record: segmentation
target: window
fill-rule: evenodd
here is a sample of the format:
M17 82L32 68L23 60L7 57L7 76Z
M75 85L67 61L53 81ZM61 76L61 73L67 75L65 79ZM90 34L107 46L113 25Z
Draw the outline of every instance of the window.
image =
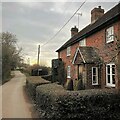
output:
M71 47L67 47L67 56L70 56L71 54Z
M115 64L114 63L112 64L107 64L106 67L106 82L107 86L110 86L115 87Z
M114 41L114 35L113 37L114 33L114 27L112 27L114 26L110 27L107 29L106 30L106 43L110 43L110 42Z
M92 67L92 85L98 85L98 68L96 67Z
M86 46L86 39L84 39L80 41L79 44L81 46Z
M71 67L69 65L67 68L67 78L71 78L70 74L71 70Z

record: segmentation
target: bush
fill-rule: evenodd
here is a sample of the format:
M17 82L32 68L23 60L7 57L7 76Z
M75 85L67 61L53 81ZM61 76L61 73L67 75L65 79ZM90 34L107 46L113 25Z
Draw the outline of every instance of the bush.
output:
M120 101L120 96L110 91L94 90L85 90L83 91L78 91L68 92L68 94L62 98L59 99L60 103L59 105L61 106L62 111L64 111L64 114L62 114L63 117L68 118L75 118L73 119L81 118L81 120L103 120L108 118L109 119L114 120L118 120L120 119L119 114L120 116L120 104L119 99Z
M45 66L40 66L36 64L30 67L30 71L32 76L37 76L48 75L49 71L49 68Z
M41 85L36 88L36 101L38 109L40 112L42 109L42 115L40 114L41 117L48 118L56 118L56 116L60 117L59 111L58 110L58 106L57 102L60 96L64 96L66 94L64 93L68 93L66 91L62 86L55 83L50 84L42 85Z
M47 84L51 82L45 80L39 76L30 76L26 78L26 86L30 95L32 98L33 99L35 100L36 94L36 87L43 84Z
M102 120L106 119L115 120L119 120L120 118L120 95L117 95L114 91L108 90L90 90L72 91L67 91L61 86L54 83L52 84L48 84L42 85L37 87L36 92L36 100L38 108L39 111L43 113L39 115L41 116L39 117L46 118L57 119L59 118L70 119L74 118L75 119L79 118L81 120Z
M52 75L45 75L41 76L43 79L50 81L52 81Z

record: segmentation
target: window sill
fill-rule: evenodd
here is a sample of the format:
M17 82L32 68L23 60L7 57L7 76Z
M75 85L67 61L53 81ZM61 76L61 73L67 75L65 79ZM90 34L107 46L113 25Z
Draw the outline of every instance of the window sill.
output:
M70 54L68 55L66 56L69 57L70 57L71 54Z
M115 86L111 85L110 87L110 85L106 85L105 88L115 88Z
M91 84L94 86L98 86L100 84Z
M69 79L72 77L68 76L66 77Z
M106 41L107 44L110 43L114 42L114 40L109 40L111 41Z

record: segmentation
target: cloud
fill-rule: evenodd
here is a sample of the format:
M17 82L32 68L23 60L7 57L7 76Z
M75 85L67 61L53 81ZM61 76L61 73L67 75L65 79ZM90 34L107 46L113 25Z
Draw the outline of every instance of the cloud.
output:
M51 40L53 37L66 22L73 14L78 8L81 4L81 2L69 2L66 0L63 2L13 2L6 2L2 3L2 26L3 26L2 30L11 32L17 36L18 40L18 46L23 47L23 51L26 56L26 60L29 56L31 59L31 61L36 61L37 55L37 45L40 44L41 46L41 56L41 60L45 61L45 58L49 66L52 58L57 58L57 54L55 51L68 40L69 40L71 36L70 34L70 30L74 25L78 25L78 15L76 14L60 33ZM84 5L78 12L82 13L82 16L79 16L80 31L82 29L87 25L90 24L90 13L91 9L100 5L106 10L104 11L106 11L112 8L112 7L117 4L115 2L109 3L88 2L84 4ZM46 46L42 46L46 43L47 42ZM76 0L71 0L74 1Z

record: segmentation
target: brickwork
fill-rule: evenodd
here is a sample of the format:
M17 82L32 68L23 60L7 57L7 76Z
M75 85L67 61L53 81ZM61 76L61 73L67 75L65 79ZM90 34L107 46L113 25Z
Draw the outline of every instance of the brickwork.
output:
M99 73L98 81L98 85L92 85L92 67L100 67L95 65L96 64L87 64L86 67L87 68L86 71L87 69L86 76L87 74L86 80L87 78L87 83L85 88L87 89L91 89L100 88L101 86L101 76L100 78L101 74ZM97 68L100 69L102 68Z
M62 58L62 59L65 64L64 63L65 67L66 71L67 70L67 66L71 66L71 78L69 79L76 79L77 74L76 76L76 70L77 70L75 66L75 65L72 64L73 58L77 48L78 48L79 44L78 42L76 45L75 43L72 47L71 45L71 55L69 56L67 56L67 49L62 50L59 54L59 57Z
M79 69L78 69L80 65L81 64L77 63L79 65L76 65L72 63L77 49L79 46L79 41L74 41L80 39L77 37L83 38L83 40L86 35L86 46L90 46L95 48L95 51L99 56L101 58L102 64L95 63L93 64L86 64L86 63L83 65L85 70L83 74L85 73L86 85L86 89L99 88L99 87L104 88L106 88L106 64L113 63L117 66L115 66L115 87L116 89L120 89L120 53L118 54L117 44L115 43L119 43L117 41L118 39L120 44L120 20L118 21L119 16L117 16L120 15L118 9L120 5L119 3L118 5L106 13L104 15L104 10L103 10L100 5L99 7L92 10L91 13L91 23L90 25L86 27L73 37L63 46L58 50L58 58L62 58L62 60L64 63L65 70L66 72L64 73L67 73L67 66L71 66L70 70L71 74L70 73L71 78L68 78L69 79L75 80L79 78L78 75ZM92 83L92 67L98 65L99 73L99 85L93 86ZM114 72L114 65L108 65L109 67L111 66L113 67L112 70L109 68L110 74L109 72L110 76L109 80L113 81L112 82L108 82L114 84L114 80L113 73L112 72ZM114 41L106 41L106 32L108 35L113 33L112 32L113 29L114 32L112 37L114 38ZM67 48L69 44L73 44L71 46L71 55L69 56L67 56ZM77 55L76 61L79 62L81 55ZM109 27L114 28L111 30L107 28L111 28ZM67 78L66 77L66 82L67 80Z
M105 68L106 66L105 64L110 62L114 62L112 61L111 61L115 54L116 54L115 47L115 41L110 43L106 43L105 30L109 27L111 27L109 26L104 29L92 35L87 38L86 39L86 44L87 46L91 46L97 48L96 51L104 62L103 67L101 69L101 75L102 75L99 79L100 84L101 88L105 88L106 86L106 72ZM71 78L68 79L73 79L73 80L77 79L78 74L77 71L78 70L76 65L73 65L72 63L76 50L79 46L79 42L71 46L71 55L69 56L67 56L67 49L65 49L59 52L58 57L62 59L65 64L65 69L67 72L67 66L71 66ZM88 71L87 74L88 74L87 78L88 82L87 84L87 88L94 88L97 86L92 86L91 81L90 83L91 79L91 73L90 71L91 67L89 67L91 66L87 67ZM114 32L116 35L120 35L120 22L118 22L110 26L115 26L114 27ZM119 82L116 78L117 82L116 80L116 88L120 88L120 79ZM120 58L120 54L119 56L118 60ZM66 79L67 81L67 78Z
M87 46L91 46L97 48L98 48L98 53L100 56L101 57L105 60L103 61L107 63L111 62L111 60L115 53L116 53L115 48L116 44L115 46L116 43L115 42L107 43L106 42L105 32L107 31L105 31L108 27L100 31L95 34L92 35L86 39L86 42ZM114 26L114 33L117 34L118 32L118 23L116 23L110 26Z
M115 51L116 45L116 38L114 38L114 42L108 43L106 43L105 33L105 29L109 28L107 26L106 28L100 31L95 34L94 34L87 38L86 42L87 44L87 46L91 46L96 48L98 49L97 51L99 55L102 59L104 63L103 66L103 68L101 72L102 72L101 83L101 88L105 88L106 86L106 66L105 64L112 62L116 63L115 62L114 58L113 60L114 57L117 53L116 49ZM110 26L114 26L114 31L115 35L119 35L120 36L120 34L118 34L118 31L120 22L116 22L118 23L114 23L114 24ZM119 84L118 81L118 77L116 77L116 82L116 88L118 88L117 86L118 86L117 84Z

